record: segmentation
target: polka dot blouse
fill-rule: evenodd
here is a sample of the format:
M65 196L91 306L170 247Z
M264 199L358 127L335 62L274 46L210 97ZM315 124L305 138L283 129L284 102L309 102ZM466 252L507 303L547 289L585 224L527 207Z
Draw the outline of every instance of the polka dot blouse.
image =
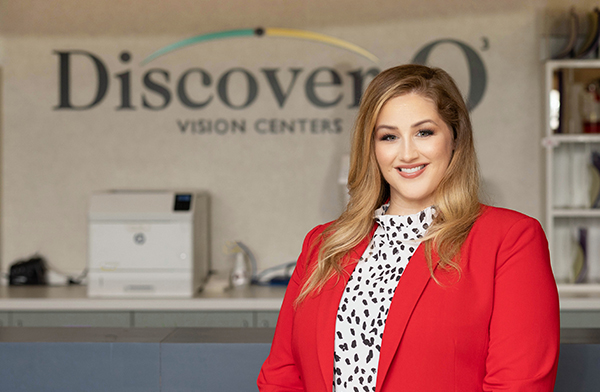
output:
M336 325L333 390L337 392L347 391L356 392L370 392L375 390L379 356L383 333L389 308L398 282L409 261L433 219L435 210L432 206L415 214L399 216L384 214L389 206L387 204L376 210L374 218L378 225L373 237L365 252L359 260L346 286L338 308Z

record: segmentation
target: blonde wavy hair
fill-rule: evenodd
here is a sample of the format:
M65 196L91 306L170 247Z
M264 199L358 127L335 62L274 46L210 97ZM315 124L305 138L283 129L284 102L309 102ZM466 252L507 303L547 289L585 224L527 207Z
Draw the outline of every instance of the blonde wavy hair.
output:
M309 272L296 303L300 303L309 294L319 292L327 281L335 276L340 278L349 259L348 254L373 230L373 212L390 198L390 188L382 175L375 156L374 141L375 126L382 107L392 98L411 93L417 94L434 102L440 116L454 133L454 150L449 166L434 193L435 218L423 240L427 264L433 279L440 284L434 273L433 250L438 256L438 268L456 271L460 278L460 249L480 213L479 188L479 174L469 113L464 100L452 77L442 69L412 64L390 68L377 75L369 85L362 98L352 137L350 170L348 180L350 200L341 216L323 231L317 262Z

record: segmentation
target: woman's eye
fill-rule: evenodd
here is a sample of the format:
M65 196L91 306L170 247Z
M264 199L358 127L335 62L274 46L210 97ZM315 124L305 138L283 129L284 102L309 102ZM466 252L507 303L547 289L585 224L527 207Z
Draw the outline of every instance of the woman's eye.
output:
M380 137L381 142L382 141L391 141L396 139L396 136L391 134L386 134Z
M417 135L421 137L424 137L433 135L435 133L431 130L420 130Z

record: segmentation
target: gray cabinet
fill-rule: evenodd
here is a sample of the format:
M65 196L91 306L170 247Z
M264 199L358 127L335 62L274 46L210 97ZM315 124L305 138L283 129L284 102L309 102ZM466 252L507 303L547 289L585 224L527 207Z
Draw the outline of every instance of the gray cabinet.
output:
M0 312L0 327L3 327L10 326L10 322L9 313L7 312Z
M5 306L0 309L0 327L8 326L17 327L67 327L72 326L129 328L136 327L172 328L179 327L245 328L272 327L276 324L279 303L284 294L284 288L276 287L251 286L237 290L222 291L218 289L220 283L215 282L216 290L207 291L192 299L184 298L175 299L157 298L156 302L151 299L123 298L119 300L108 299L87 298L87 287L81 285L65 286L0 286L0 305ZM223 307L208 306L213 300L222 301ZM233 308L229 299L236 303L241 299L250 299Z
M0 327L10 326L17 327L71 327L75 326L96 327L121 327L125 328L138 327L169 328L176 327L212 327L257 328L275 328L279 311L116 311L112 312L104 311L7 311L0 313ZM600 309L598 310L561 310L561 328L600 328Z
M75 326L96 327L125 327L127 328L131 326L131 320L130 312L92 312L88 311L66 312L58 311L54 312L44 311L30 311L28 312L11 312L12 319L11 326L20 327L71 327Z
M132 327L241 327L245 328L254 326L253 319L253 312L235 311L188 311L184 312L154 311L136 311L133 315L133 323Z
M256 313L256 322L255 327L264 328L273 328L276 326L278 315L278 311L260 311Z
M561 323L561 328L600 328L600 310L575 310L571 311L563 310L560 315Z
M15 312L0 312L0 326L27 327L122 327L126 328L137 327L233 327L241 328L260 327L274 327L278 312L260 312L263 316L257 317L256 312L248 311L132 311L126 311L109 312L103 311L75 311L71 312L57 311L19 311Z

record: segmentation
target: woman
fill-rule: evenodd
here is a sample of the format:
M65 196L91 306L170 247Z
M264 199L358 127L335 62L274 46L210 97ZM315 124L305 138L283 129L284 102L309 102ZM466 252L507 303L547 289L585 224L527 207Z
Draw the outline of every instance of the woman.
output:
M557 367L559 340L558 296L550 266L547 241L538 221L513 211L481 205L478 198L479 177L468 110L452 78L443 70L417 65L405 65L386 70L373 79L363 97L353 135L349 181L350 203L335 222L317 227L307 235L281 309L271 351L259 374L258 384L261 391L459 391L552 391Z

